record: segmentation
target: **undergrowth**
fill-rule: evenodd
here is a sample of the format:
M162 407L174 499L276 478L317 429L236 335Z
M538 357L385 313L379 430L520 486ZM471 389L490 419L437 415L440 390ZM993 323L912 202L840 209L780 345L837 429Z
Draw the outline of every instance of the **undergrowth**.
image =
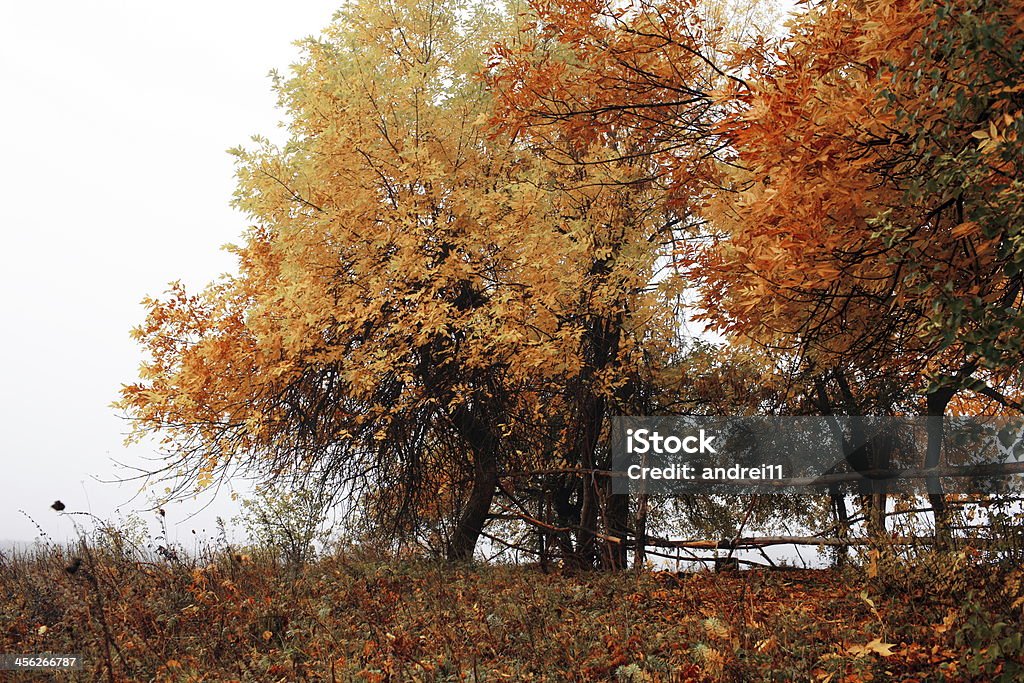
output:
M716 681L1019 680L1021 676L1021 572L987 563L964 551L913 560L878 553L861 569L710 572L545 573L533 566L454 565L373 557L350 550L312 560L298 571L274 553L212 549L198 557L180 551L147 556L120 545L89 540L70 547L46 546L15 556L0 556L0 653L80 653L87 664L83 672L38 675L36 680L141 681Z

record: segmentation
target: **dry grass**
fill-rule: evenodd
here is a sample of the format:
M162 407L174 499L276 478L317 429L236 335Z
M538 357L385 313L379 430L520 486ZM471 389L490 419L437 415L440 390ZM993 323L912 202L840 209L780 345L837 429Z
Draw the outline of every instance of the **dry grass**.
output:
M0 653L75 652L85 656L85 672L57 675L57 680L136 681L425 681L950 680L1018 680L1020 669L1020 573L976 564L966 554L909 567L880 563L872 580L832 571L803 570L677 575L665 573L545 574L535 567L459 566L365 558L351 553L322 558L296 572L269 555L243 556L222 549L200 558L175 557L143 562L135 553L82 544L73 549L49 548L15 558L0 557Z

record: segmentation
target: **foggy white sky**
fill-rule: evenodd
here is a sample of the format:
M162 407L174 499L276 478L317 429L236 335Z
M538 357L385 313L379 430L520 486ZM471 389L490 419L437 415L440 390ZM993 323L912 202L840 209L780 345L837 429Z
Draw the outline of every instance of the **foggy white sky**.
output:
M0 11L0 361L0 539L32 540L38 532L18 510L25 510L54 538L67 538L73 531L71 522L48 508L58 497L72 510L85 510L107 519L138 487L98 484L93 478L113 479L120 473L110 459L138 463L154 449L121 445L126 426L109 407L122 382L133 381L141 356L127 333L142 317L141 297L162 292L167 282L179 278L196 287L233 268L232 259L218 246L238 239L246 220L228 206L234 184L231 157L223 151L258 133L280 138L268 70L286 68L299 54L292 41L320 31L339 4L331 0L225 0L160 3L131 0L51 0L47 2L4 2ZM171 539L189 540L192 529L212 531L214 514L233 514L229 504L219 504L191 521L179 524L189 511L185 505L167 508Z

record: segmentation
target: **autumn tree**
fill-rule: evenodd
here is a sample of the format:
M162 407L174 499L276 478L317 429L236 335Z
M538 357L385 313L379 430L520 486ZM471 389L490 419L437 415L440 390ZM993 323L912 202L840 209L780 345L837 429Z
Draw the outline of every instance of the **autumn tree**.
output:
M606 420L611 402L626 406L660 355L671 354L675 328L670 292L651 284L667 253L659 235L674 222L644 169L607 159L629 148L625 130L619 146L578 144L552 155L495 126L491 84L479 75L502 58L490 48L509 29L506 17L481 7L366 0L346 6L320 39L304 42L305 56L289 77L275 80L292 136L282 148L257 138L255 148L238 150L237 204L255 223L236 248L240 272L194 294L175 284L164 298L147 300L149 315L134 334L150 354L137 383L124 387L121 405L135 422L137 435L160 432L167 450L167 469L183 487L203 486L236 467L270 480L291 475L321 477L344 487L354 508L392 544L428 543L456 560L470 557L490 517L512 515L567 540L566 554L582 565L621 566L627 531L620 503L614 515L594 477L544 478L533 492L514 478L517 472L564 467L607 468ZM557 512L557 526L533 516L545 502ZM615 556L599 548L598 538L614 545Z
M1020 189L1020 8L1014 3L824 2L809 6L774 49L765 39L733 50L732 63L721 61L723 25L691 2L602 3L553 1L535 3L536 30L507 52L497 79L504 125L569 165L578 146L605 146L604 164L630 162L663 190L677 265L685 270L683 283L700 288L699 316L736 343L759 346L800 371L786 410L850 416L915 412L940 417L963 390L974 391L987 410L1019 410L1017 360L1020 343ZM942 421L933 421L925 465L938 465ZM887 466L881 450L850 466ZM871 520L878 531L884 500L873 500ZM932 501L940 511L943 497L937 492Z
M577 567L623 567L631 536L641 561L649 500L611 494L609 428L616 414L945 414L966 388L1006 410L1021 408L1015 387L1022 320L1020 219L1021 33L1017 0L980 9L967 2L829 1L809 7L774 48L766 38L736 44L746 22L731 22L744 3L716 5L687 0L540 0L509 14L481 6L364 0L346 5L319 39L305 41L303 60L274 83L289 123L289 142L239 148L237 204L254 222L237 247L239 271L194 294L175 284L163 298L147 300L148 318L134 333L149 354L138 382L124 388L121 403L141 435L157 431L165 441L168 473L187 489L239 469L267 478L314 477L344 489L354 512L393 548L426 545L454 559L471 558L480 538L519 548L498 529L537 534L541 556L553 551ZM819 513L822 506L776 503L737 508L730 500L683 500L676 512L734 528L738 508L763 520ZM686 338L694 315L726 335L726 348ZM866 500L876 532L884 526L885 499ZM938 464L941 431L929 435L927 466ZM846 521L844 493L830 492L837 525ZM882 450L860 454L884 466Z
M604 191L652 195L660 208L662 217L634 235L636 240L609 243L613 259L622 251L646 243L659 254L658 265L646 285L670 307L674 334L656 355L650 343L640 343L647 354L646 373L637 373L609 398L592 397L593 405L602 405L602 414L732 414L778 408L775 377L768 371L740 387L732 384L738 374L731 361L744 362L743 352L720 348L706 354L707 345L692 342L686 322L695 313L689 297L693 280L681 267L680 255L710 239L703 204L710 193L720 191L729 143L720 126L730 110L714 96L738 76L726 68L725 53L748 36L744 31L766 14L757 3L706 3L678 0L627 3L553 0L530 3L535 19L523 27L516 42L503 47L491 72L498 103L496 123L541 156L576 172L580 179L603 174ZM642 537L647 504L639 499L633 531ZM587 470L605 462L592 456L573 459L569 464ZM736 501L722 501L721 509L744 506Z
M711 196L707 214L724 235L684 256L703 289L704 318L729 334L801 360L822 410L850 413L914 411L942 417L955 395L967 389L990 401L988 409L1020 408L1011 394L1019 390L1019 351L1022 343L1020 225L1023 207L1020 181L1024 36L1019 2L822 2L809 7L793 25L790 36L777 49L742 55L753 71L722 95L734 112L721 127L736 154L730 192ZM942 422L936 421L929 437L926 466L939 464ZM932 482L933 504L943 510L941 490Z
M280 149L259 138L254 149L238 149L237 204L255 223L238 247L239 273L192 295L176 285L163 300L148 300L149 318L134 333L152 356L141 369L141 381L124 388L121 404L135 422L138 434L161 431L170 459L169 470L184 485L205 485L234 465L273 479L286 473L314 471L348 485L351 494L372 505L382 528L418 534L427 509L453 520L446 544L450 558L470 557L489 510L515 398L503 378L512 363L544 366L557 361L558 344L538 344L558 303L557 269L547 267L558 252L541 239L522 239L506 226L531 223L530 197L510 184L508 146L486 140L480 125L489 110L486 89L473 78L503 20L479 6L462 13L454 5L383 2L354 3L345 7L320 39L304 42L304 59L276 87L289 119L290 140ZM528 291L517 284L525 272L531 279Z
M658 38L645 37L646 30L683 28L688 34L679 37L690 48L700 39L681 23L696 18L696 12L679 12L659 26L651 13L594 2L536 2L515 39L501 46L489 77L499 102L494 116L495 126L556 171L545 184L564 208L560 212L589 243L583 292L592 302L581 309L583 328L578 347L582 364L577 375L565 378L563 394L566 419L559 445L562 463L569 471L549 484L557 528L576 528L575 541L569 533L559 536L563 552L585 566L594 563L598 546L607 547L603 562L623 567L628 533L628 500L610 493L610 480L597 474L611 468L607 435L611 415L657 413L658 373L679 348L677 311L671 305L680 285L667 266L673 241L686 226L689 215L684 206L671 206L668 181L656 167L659 155L696 159L706 151L703 141L705 97L694 87L663 87L644 74L643 68L673 68L662 57ZM630 94L641 94L672 114L659 119L664 131L650 125L652 108L637 110L622 103ZM677 114L698 119L697 132L682 137ZM698 53L674 68L703 72L707 66ZM597 543L602 519L606 544Z

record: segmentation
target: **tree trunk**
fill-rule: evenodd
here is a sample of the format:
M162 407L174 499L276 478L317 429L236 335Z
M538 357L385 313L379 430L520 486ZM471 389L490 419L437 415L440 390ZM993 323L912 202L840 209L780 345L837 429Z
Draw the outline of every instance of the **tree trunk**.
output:
M886 534L887 492L888 486L888 481L876 479L868 479L871 489L868 504L868 533L872 538L883 539ZM870 445L869 464L872 470L887 470L892 466L893 439L891 433L886 433L871 439Z
M649 496L645 493L641 493L638 498L637 509L635 517L635 532L636 542L634 556L634 568L641 569L646 565L647 520L648 502Z
M484 524L487 519L498 482L498 461L497 454L498 440L491 432L490 426L481 412L481 403L475 402L470 406L463 405L457 408L452 416L455 425L469 447L473 458L473 480L470 493L448 545L447 556L450 561L471 561Z
M485 451L475 456L473 486L448 547L448 559L452 561L464 561L471 560L485 522L488 516L498 481L497 460L492 452Z
M838 485L829 486L829 491L837 536L844 538L848 535L850 526L849 519L849 515L846 504L846 499ZM835 566L841 568L845 566L848 560L848 548L844 546L837 548L835 559Z
M927 424L926 428L927 438L925 468L934 468L940 466L942 445L944 430L944 415L946 407L956 392L956 388L944 387L927 394L926 401ZM949 522L944 493L940 478L936 475L927 479L928 497L933 510L935 528L936 546L941 548L949 544Z
M611 479L606 477L605 484L607 496L606 513L606 524L608 533L611 537L620 539L618 543L608 541L604 557L606 568L615 570L627 568L628 563L626 543L629 529L628 517L629 507L629 496L625 494L611 494Z

